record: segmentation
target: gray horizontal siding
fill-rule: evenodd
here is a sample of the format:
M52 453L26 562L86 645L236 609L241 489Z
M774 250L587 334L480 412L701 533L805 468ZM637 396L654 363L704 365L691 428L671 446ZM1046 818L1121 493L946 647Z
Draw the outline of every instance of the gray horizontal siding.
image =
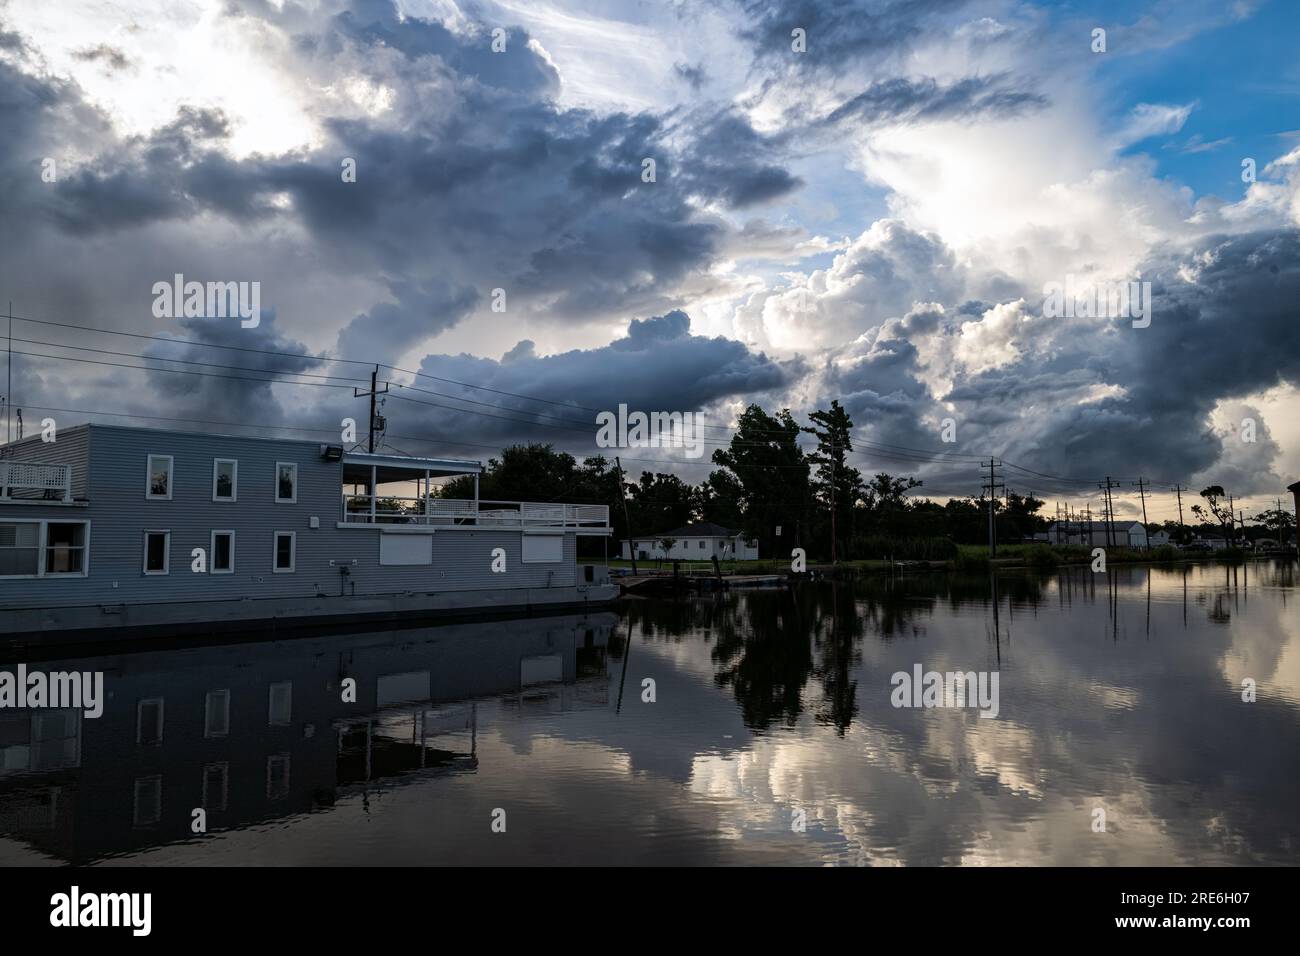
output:
M436 531L433 535L433 566L382 567L378 564L380 529L339 528L342 464L321 461L318 443L185 434L92 425L90 431L91 482L88 508L0 506L0 519L42 517L91 520L90 577L0 580L0 607L8 608L338 595L343 577L329 562L358 562L346 578L347 592L356 595L576 585L576 536L566 533L561 563L523 565L521 533L512 530ZM196 574L190 570L192 548L209 549L212 530L235 531L235 574ZM148 455L171 455L174 459L172 501L155 501L144 498ZM170 530L170 574L159 576L143 574L144 530ZM211 501L213 458L238 459L237 502ZM274 481L276 461L298 462L298 503L276 504ZM292 573L272 573L273 541L275 531L296 531L296 570ZM492 550L505 549L508 572L491 573ZM319 529L310 528L311 516L319 517Z

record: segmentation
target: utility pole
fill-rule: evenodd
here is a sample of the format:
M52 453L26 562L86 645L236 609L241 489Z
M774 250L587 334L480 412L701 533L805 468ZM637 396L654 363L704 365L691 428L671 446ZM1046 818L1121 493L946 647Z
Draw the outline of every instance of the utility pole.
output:
M987 490L989 494L988 517L989 539L989 558L996 558L996 543L995 502L998 489L1005 487L998 481L1001 476L996 473L996 469L1003 467L1001 461L991 457L987 463L981 462L980 467L989 469L989 479L988 484L982 486L982 490Z
M1116 543L1114 533L1113 503L1110 489L1120 486L1120 482L1113 480L1110 476L1106 476L1104 485L1097 485L1105 491L1105 515L1106 539L1108 547L1114 547Z
M6 386L4 406L6 433L6 445L11 440L10 423L10 408L13 402L12 389L12 300L8 304L7 317L8 315L7 367Z
M620 458L616 455L616 466L618 470L619 489L627 530L629 551L634 577L638 574L636 562L636 555L635 542L632 536L632 530L628 513L626 498L626 492L623 471Z
M1149 550L1149 531L1146 526L1147 524L1147 514L1145 504L1146 489L1144 479L1140 477L1136 483L1142 503L1143 525L1144 535L1146 535L1147 546Z
M1229 539L1229 544L1235 547L1236 531L1236 527L1234 505L1234 498L1230 493L1228 496L1228 511L1229 521L1228 525Z
M1176 492L1178 504L1179 516L1180 539L1185 537L1185 528L1181 498L1181 491L1189 489L1183 489L1180 484L1176 484L1172 490Z
M368 451L373 454L375 450L374 436L376 419L376 395L385 394L390 390L387 382L381 392L377 387L378 365L371 373L371 384L369 392L363 392L354 387L354 397L370 396L369 410Z

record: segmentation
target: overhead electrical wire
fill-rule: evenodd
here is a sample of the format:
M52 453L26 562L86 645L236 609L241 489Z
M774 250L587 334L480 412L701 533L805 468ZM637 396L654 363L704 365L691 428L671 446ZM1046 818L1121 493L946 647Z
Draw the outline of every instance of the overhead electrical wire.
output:
M262 369L135 353L20 338L18 342L137 359L143 362L161 362L257 373L270 377L255 377L142 365L133 365L19 350L12 351L18 355L164 373L193 375L224 379L337 388L347 388L366 383L365 379L298 371ZM465 382L386 364L335 356L241 346L79 325L14 314L13 320L79 331L122 336L160 342L316 361L384 368L400 373L527 401L540 402L558 407L595 412L603 411L591 407ZM593 424L448 394L409 384L389 381L391 387L531 417L526 419L420 400L398 394L389 397L409 402L531 426L555 428L587 433ZM857 462L878 461L913 464L972 464L984 456L967 453L921 449L854 436L853 452L866 456ZM1101 479L1060 476L1040 472L1002 459L1003 465L1044 480L1072 485L1093 483ZM700 439L699 444L733 447L739 430L720 425L706 425L702 427L726 430L732 434L732 440ZM788 434L785 430L750 430L755 434ZM769 442L744 442L749 446L765 446ZM281 376L320 381L289 380Z

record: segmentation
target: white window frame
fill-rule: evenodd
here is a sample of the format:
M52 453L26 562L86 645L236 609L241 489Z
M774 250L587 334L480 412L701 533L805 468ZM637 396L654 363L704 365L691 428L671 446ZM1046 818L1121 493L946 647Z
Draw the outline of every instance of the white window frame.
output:
M150 746L161 746L164 738L165 714L165 699L161 697L141 698L137 703L137 721L136 744L143 746L147 744L143 741L142 728L142 718L144 706L148 704L158 704L157 741L147 745Z
M212 502L230 503L237 502L238 494L238 459L213 458L212 490ZM217 486L219 469L222 464L232 464L232 494L229 498L217 496Z
M271 682L268 689L268 726L276 726L283 727L292 725L292 681ZM282 721L274 720L274 696L277 688L287 688L288 702L288 716Z
M273 535L272 568L273 573L294 573L296 569L296 531L274 531ZM278 542L281 537L287 535L291 539L290 558L290 565L287 569L277 567L278 549Z
M142 531L143 539L142 572L147 576L164 576L169 575L170 567L170 529L146 529ZM160 571L148 569L148 558L149 554L148 541L150 534L163 534L165 539L164 550L164 568Z
M48 577L61 579L66 578L89 577L91 534L91 522L88 518L84 520L44 519L25 519L4 517L0 520L0 524L30 524L39 526L37 537L37 572L33 575L0 575L0 580L10 580L31 579ZM82 572L46 572L46 557L48 549L48 528L49 524L80 524L84 526L83 567Z
M204 739L218 739L228 737L230 729L230 714L231 694L229 688L219 688L207 692L204 701ZM210 702L213 694L223 694L225 698L224 730L218 732L213 730L209 725L208 720L210 712Z
M274 482L274 503L296 504L298 500L299 474L299 467L297 462L281 462L277 461L273 478ZM293 496L289 498L281 498L279 492L279 477L280 469L286 466L293 470Z
M232 530L212 530L210 535L209 564L209 573L221 575L235 574L235 562L236 532ZM216 540L218 535L228 535L230 539L230 567L226 569L217 569L215 564L216 552Z
M229 763L224 760L203 765L201 781L201 804L206 811L213 812L224 812L228 807L229 775ZM221 769L221 789L219 805L209 806L210 795L207 788L209 771L215 769Z
M146 500L167 501L173 500L175 477L174 456L149 453L146 457L146 469L145 496ZM166 496L152 494L152 461L155 458L168 460L168 469L167 492Z

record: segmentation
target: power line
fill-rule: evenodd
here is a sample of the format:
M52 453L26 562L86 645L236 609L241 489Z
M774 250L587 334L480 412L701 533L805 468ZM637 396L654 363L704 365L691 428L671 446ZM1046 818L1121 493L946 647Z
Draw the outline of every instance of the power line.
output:
M11 319L42 325L107 335L116 335L165 343L309 360L319 362L377 366L402 374L523 400L543 403L563 408L594 412L606 411L587 406L466 382L394 366L338 356L231 345L74 324L16 315ZM278 377L257 378L142 365L94 362L105 366L279 384L348 387L333 382L364 382L360 379L286 370L254 369L195 360L143 355L81 346L21 339L20 342L153 361L259 373ZM975 464L982 456L964 453L918 449L855 436L858 448L853 449L866 457L856 462L879 461L912 464ZM412 384L389 383L401 389L533 417L526 420L431 402L418 403L464 413L482 415L526 425L588 431L591 423L585 423L430 390ZM1071 477L1048 474L1001 459L1002 465L1050 482L1079 486L1096 482L1095 478ZM700 427L730 432L732 440L700 439L701 444L732 446L740 429L700 423ZM33 352L19 351L19 355L56 360L88 362L92 360ZM750 434L788 434L784 429L746 429ZM296 381L280 377L284 375L324 380L320 382ZM768 442L746 442L742 444L757 447ZM552 419L553 425L534 419ZM393 395L409 402L418 400Z

